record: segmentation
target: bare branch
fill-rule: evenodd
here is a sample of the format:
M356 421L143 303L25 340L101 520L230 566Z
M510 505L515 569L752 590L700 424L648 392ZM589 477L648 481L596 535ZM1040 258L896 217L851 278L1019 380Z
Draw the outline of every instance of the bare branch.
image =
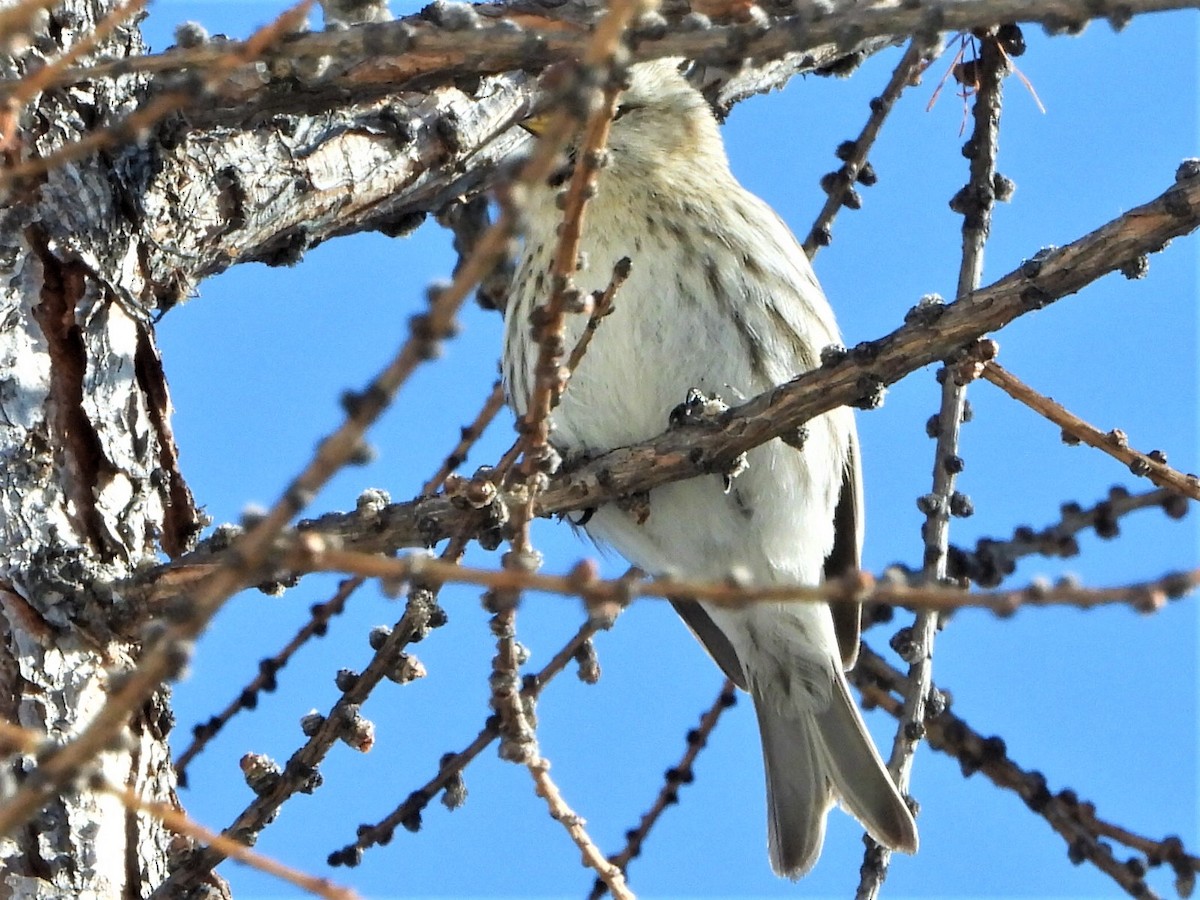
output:
M1000 118L1007 59L991 32L982 37L980 83L975 95L973 133L969 141L970 180L950 205L962 215L962 259L958 278L957 300L967 297L981 284L984 252L996 194L994 190ZM921 531L924 547L922 574L924 583L941 585L947 582L950 517L964 514L964 498L954 488L963 463L958 453L966 401L966 384L953 377L947 366L940 370L941 386L931 492L920 499L925 518ZM899 717L888 767L903 795L908 792L931 685L935 636L942 625L938 612L922 608L905 634L903 659L909 664L903 711ZM856 896L860 900L876 900L885 879L892 852L868 836Z
M256 707L259 693L275 691L278 672L285 667L295 653L313 637L324 635L331 618L342 613L349 598L362 584L364 579L357 577L343 580L334 595L328 601L313 605L310 618L284 647L272 656L260 661L257 674L221 712L193 728L193 740L174 761L180 787L187 787L187 766L238 712Z
M1040 772L1023 769L1008 757L1004 741L998 737L984 737L949 710L947 695L931 687L931 708L922 724L930 747L957 758L965 778L982 771L996 786L1016 792L1031 810L1045 819L1067 843L1069 858L1075 863L1090 862L1110 877L1131 896L1151 900L1157 896L1144 882L1145 864L1138 866L1116 860L1111 846L1100 837L1115 837L1116 828L1098 825L1092 804L1082 804L1073 792L1064 790L1055 795L1049 791L1046 778ZM860 649L859 664L850 676L863 692L864 702L881 708L898 718L903 705L892 692L904 693L905 676L865 645ZM1161 852L1148 861L1154 865L1168 862L1175 868L1181 885L1187 884L1181 875L1200 870L1200 860L1185 854L1178 838L1165 840L1156 848ZM1142 848L1135 842L1128 845L1138 851Z
M651 830L668 807L678 802L679 787L692 781L694 764L725 710L735 705L737 701L737 690L732 681L726 679L712 705L702 714L698 728L688 730L685 753L676 765L667 770L665 782L650 808L641 818L637 827L627 832L625 846L617 855L608 858L623 873L627 873L630 862L641 854L643 845ZM604 895L607 884L599 878L594 885L590 895L591 900L597 900Z
M821 184L828 196L802 245L810 260L814 258L819 249L832 243L832 222L843 207L857 208L861 201L854 186L857 181L868 186L874 182L874 172L867 160L869 152L874 144L887 117L904 89L915 83L927 60L938 55L941 45L940 39L933 45L927 45L915 39L910 43L884 89L871 103L871 114L857 138L838 147L837 156L844 161L840 169L823 177Z
M351 889L337 885L326 879L306 874L253 850L233 839L213 832L196 822L177 809L165 803L148 801L139 796L133 788L103 782L98 786L120 799L128 809L141 811L158 819L174 832L216 849L248 866L281 879L314 895L332 900L355 900L359 895Z
M906 324L878 340L861 344L844 355L827 355L827 364L730 410L720 422L707 427L669 430L650 441L613 451L570 468L555 476L536 502L536 514L544 516L587 508L677 480L726 469L739 453L796 428L808 419L844 404L867 405L878 401L881 388L930 363L948 357L980 336L1071 293L1200 225L1200 177L1186 176L1153 201L1133 209L1068 246L1042 252L1010 274L954 303L911 311ZM492 504L464 507L443 495L373 510L367 523L356 513L329 514L300 524L300 528L364 552L391 552L400 547L429 546L450 536L496 520L492 506L510 507L524 502L523 487L497 493ZM120 590L132 597L153 593L153 582L168 573L169 591L204 574L215 555L209 548L182 558L177 566L154 569Z
M528 766L537 787L537 794L546 801L552 818L564 825L572 839L582 852L585 864L594 870L616 900L633 900L634 895L626 888L623 870L607 860L586 832L584 820L572 811L549 775L549 761L539 757L530 762Z
M1166 464L1166 455L1158 449L1147 454L1130 448L1126 434L1118 429L1105 433L1072 413L1049 397L1039 394L995 362L990 362L983 367L981 376L1063 429L1064 439L1068 436L1104 452L1127 465L1133 474L1146 478L1160 488L1166 488L1196 500L1200 500L1200 479L1194 474L1184 474Z

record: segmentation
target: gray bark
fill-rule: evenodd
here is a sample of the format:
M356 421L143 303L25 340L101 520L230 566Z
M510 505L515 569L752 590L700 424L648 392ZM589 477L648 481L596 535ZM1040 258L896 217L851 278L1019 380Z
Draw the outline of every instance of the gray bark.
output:
M147 285L140 255L143 221L135 209L146 171L137 151L98 156L54 171L9 199L0 221L0 416L0 716L46 735L50 745L69 739L105 703L111 676L132 664L137 646L112 637L112 599L96 586L155 560L158 545L176 553L185 548L197 526L189 496L175 466L166 389L148 317L139 304ZM83 779L49 803L21 831L0 837L0 897L144 896L164 877L169 836L154 819L128 812L116 797L91 790ZM77 138L91 125L125 115L136 103L139 82L129 77L118 83L97 82L47 94L21 119L29 153L47 153ZM131 720L121 745L96 760L96 768L114 784L134 786L148 798L170 801L173 783L165 737L170 717L165 688ZM73 0L42 19L33 46L3 63L5 76L18 75L87 34L105 11L100 3ZM137 29L118 29L102 50L109 55L143 51ZM11 784L29 776L36 762L30 756L6 759L2 778Z

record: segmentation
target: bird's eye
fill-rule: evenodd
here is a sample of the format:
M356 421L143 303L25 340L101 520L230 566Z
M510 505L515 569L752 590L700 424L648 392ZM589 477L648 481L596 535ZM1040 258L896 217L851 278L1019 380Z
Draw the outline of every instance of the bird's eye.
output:
M614 122L633 110L644 108L644 104L633 102L622 102L618 107L613 117Z

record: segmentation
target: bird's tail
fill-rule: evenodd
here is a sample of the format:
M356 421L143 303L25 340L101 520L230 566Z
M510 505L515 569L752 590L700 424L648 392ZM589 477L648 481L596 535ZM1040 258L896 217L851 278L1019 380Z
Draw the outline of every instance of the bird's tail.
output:
M835 671L831 701L826 709L816 713L793 708L781 709L779 703L761 697L752 689L762 740L767 789L769 854L774 871L795 880L812 868L821 852L827 812L836 799L857 819L877 842L893 850L914 854L919 846L915 821L878 754L850 693L843 673Z

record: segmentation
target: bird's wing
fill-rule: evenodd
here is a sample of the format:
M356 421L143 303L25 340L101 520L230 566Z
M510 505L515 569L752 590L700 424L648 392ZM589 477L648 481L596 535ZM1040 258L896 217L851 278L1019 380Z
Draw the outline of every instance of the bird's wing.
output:
M835 534L833 547L825 562L824 570L826 579L835 578L860 567L864 532L863 515L863 486L856 429L852 427L841 489L834 515ZM848 670L856 663L859 646L861 604L842 602L831 603L835 632L843 665Z
M747 680L741 664L733 647L725 633L715 624L701 604L696 602L671 600L672 605L678 614L729 679L744 690L748 690Z

